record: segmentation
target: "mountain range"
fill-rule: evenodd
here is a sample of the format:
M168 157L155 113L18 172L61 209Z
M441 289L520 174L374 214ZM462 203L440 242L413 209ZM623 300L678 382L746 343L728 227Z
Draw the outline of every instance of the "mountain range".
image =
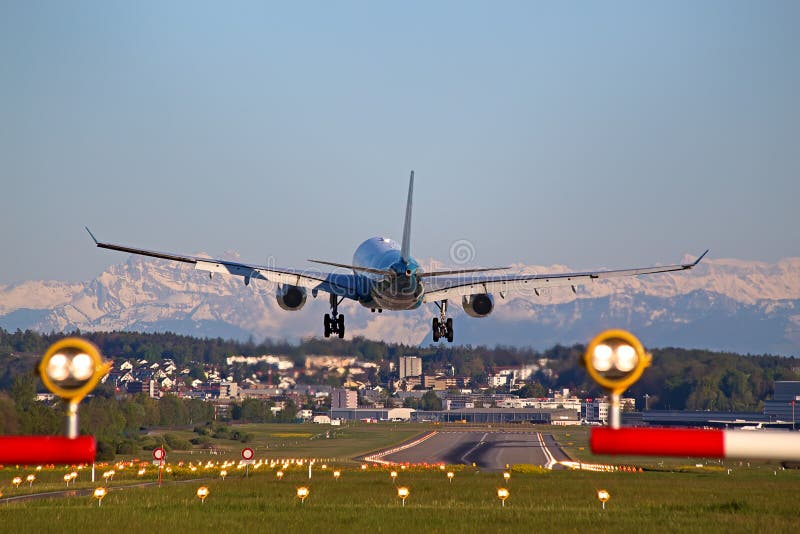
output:
M568 288L521 295L495 296L495 312L480 320L466 315L457 305L450 308L455 324L456 343L493 346L499 344L545 348L558 344L584 343L603 328L624 327L636 333L646 346L698 348L756 354L800 355L800 258L786 258L774 264L730 259L706 259L692 271L623 279L601 280L573 291ZM43 332L85 330L169 331L196 336L259 340L265 337L295 339L322 334L322 315L328 311L326 294L312 298L300 312L285 312L277 306L274 286L255 281L245 288L240 278L217 276L210 280L207 275L184 265L132 256L125 262L110 267L93 280L83 283L29 281L0 287L0 326L6 330L31 329ZM414 311L374 313L350 301L339 308L347 318L347 337L361 335L370 338L416 345L431 343L430 323L437 309L431 304ZM513 265L518 272L556 273L571 270L563 265L539 266Z

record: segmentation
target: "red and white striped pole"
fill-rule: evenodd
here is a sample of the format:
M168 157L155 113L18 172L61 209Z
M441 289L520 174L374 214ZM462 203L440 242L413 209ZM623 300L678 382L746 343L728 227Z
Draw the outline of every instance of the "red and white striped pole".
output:
M655 428L593 428L590 437L590 449L595 454L657 456L759 459L790 461L800 461L800 434L789 432L780 432Z

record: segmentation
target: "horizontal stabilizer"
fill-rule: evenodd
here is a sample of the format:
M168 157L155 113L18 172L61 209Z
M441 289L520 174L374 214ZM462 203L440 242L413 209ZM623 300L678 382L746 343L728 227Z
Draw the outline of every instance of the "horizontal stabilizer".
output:
M387 270L343 264L331 262L324 261L320 260L308 259L307 261L319 264L335 267L341 268L350 269L354 271L359 271L366 272L374 274L378 274L386 276L396 276L395 272L391 270Z
M418 275L422 278L427 277L445 276L450 275L467 274L479 272L506 270L510 269L510 267L496 267L492 268L479 268L473 269L451 270L444 271L422 272Z

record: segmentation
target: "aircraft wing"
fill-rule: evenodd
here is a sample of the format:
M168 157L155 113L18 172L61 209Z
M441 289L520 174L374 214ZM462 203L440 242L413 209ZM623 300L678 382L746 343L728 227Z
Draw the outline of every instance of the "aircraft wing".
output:
M299 286L314 290L319 290L354 299L358 297L356 276L352 274L334 273L312 270L250 264L220 259L198 257L171 253L154 251L98 241L88 228L86 228L97 247L151 257L192 264L196 270L206 271L212 274L219 273L243 277L246 286L253 279L267 281L280 284Z
M707 250L692 263L616 270L570 273L514 275L514 274L447 277L437 277L426 279L425 286L424 302L434 302L473 294L498 293L504 294L526 292L537 295L540 290L552 287L569 286L574 287L602 279L643 275L685 270L695 267L709 251Z

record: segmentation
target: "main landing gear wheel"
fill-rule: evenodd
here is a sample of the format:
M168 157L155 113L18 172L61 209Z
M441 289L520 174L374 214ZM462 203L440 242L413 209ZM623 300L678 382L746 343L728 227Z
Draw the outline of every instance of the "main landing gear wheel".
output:
M345 323L344 316L338 313L338 305L344 300L343 296L340 300L336 295L332 294L330 296L330 302L332 313L324 315L324 337L329 338L333 334L337 334L339 338L343 338L345 331Z
M453 330L453 323L452 318L447 318L447 300L443 300L440 305L438 302L436 304L440 311L440 317L432 319L433 342L438 342L440 338L445 338L449 342L453 342L454 337Z
M329 338L331 334L331 319L329 314L325 314L324 317L324 336L325 338Z
M345 330L345 326L344 315L339 315L337 321L337 326L339 338L344 338Z

